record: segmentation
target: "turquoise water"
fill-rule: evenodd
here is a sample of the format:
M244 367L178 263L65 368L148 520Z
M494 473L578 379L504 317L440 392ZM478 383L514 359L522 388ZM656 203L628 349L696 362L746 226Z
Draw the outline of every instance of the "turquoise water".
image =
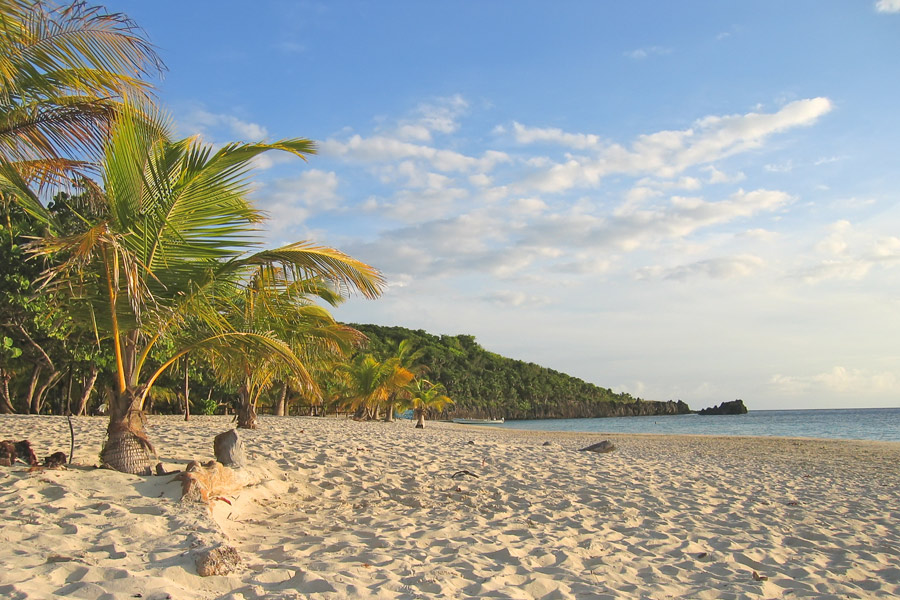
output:
M659 417L631 417L592 419L565 419L510 421L493 427L549 431L621 433L690 434L741 436L765 436L900 441L900 408L877 409L766 410L752 411L745 415L715 416L683 415Z

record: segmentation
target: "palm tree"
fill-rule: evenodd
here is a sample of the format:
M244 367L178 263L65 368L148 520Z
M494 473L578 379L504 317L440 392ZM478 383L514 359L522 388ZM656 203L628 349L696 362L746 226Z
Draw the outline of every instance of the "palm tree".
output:
M417 422L415 428L424 428L424 424L426 413L430 411L440 412L448 405L454 402L446 395L446 391L443 385L439 383L435 384L423 379L417 379L410 384L409 389L410 395L409 406L413 409Z
M382 362L369 354L359 354L345 367L348 376L346 400L350 408L356 411L357 417L378 418L379 409L384 406L389 412L393 410L396 395L416 377L413 373L402 366L396 357L390 358Z
M418 359L424 354L421 349L414 349L414 345L412 341L408 339L404 339L399 342L395 355L396 363L396 368L408 371L415 377L420 375L426 370L425 366L417 363ZM386 407L385 422L393 422L396 405L399 402L407 399L409 394L406 386L394 390L386 400Z
M335 360L364 339L361 333L349 327L336 323L327 310L313 303L313 296L334 306L344 299L330 287L317 280L291 281L281 269L258 268L251 277L248 284L236 292L235 297L221 312L229 321L233 332L250 333L269 340L267 344L253 347L236 346L229 337L219 337L205 348L216 371L237 385L239 397L238 428L257 428L257 407L261 394L277 380L289 381L307 397L317 398L321 396L317 383L310 373L309 365L326 357ZM273 353L272 346L281 344L281 350Z
M66 183L74 175L83 176L91 171L92 159L99 150L123 98L146 99L150 90L145 76L159 73L164 68L154 49L134 23L123 14L108 14L99 8L76 1L64 7L33 0L0 0L0 194L14 196L26 211L45 222L50 218L37 196L46 184Z
M116 387L110 410L110 424L101 459L113 469L145 473L156 454L143 427L143 408L150 386L172 364L186 353L228 341L230 346L248 352L262 349L302 367L287 344L264 331L235 329L223 308L260 272L279 272L285 281L327 281L342 296L356 290L369 299L379 296L384 281L375 269L336 250L301 241L278 249L257 251L261 242L254 236L264 217L247 199L251 161L262 152L277 149L302 157L315 152L313 143L302 138L271 143L231 143L214 152L195 138L172 141L166 122L126 103L113 125L102 159L103 191L93 190L107 217L88 221L83 232L66 236L49 236L32 246L35 254L56 254L65 258L45 274L45 284L70 295L73 311L80 310L82 322L91 323L97 335L108 339L115 355ZM179 342L169 359L147 377L150 352L162 339ZM196 332L191 336L177 335L186 331Z

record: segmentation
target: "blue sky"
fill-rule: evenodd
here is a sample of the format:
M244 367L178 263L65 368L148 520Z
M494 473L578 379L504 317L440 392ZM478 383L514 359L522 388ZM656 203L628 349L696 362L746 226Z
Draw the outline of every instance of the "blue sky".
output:
M651 399L682 399L697 408L742 397L751 409L900 406L900 117L900 0L756 2L256 2L249 11L247 2L142 2L121 0L105 6L129 14L144 28L169 67L158 91L183 136L198 134L211 143L305 137L318 141L320 154L307 163L273 155L259 163L255 196L273 218L264 234L272 245L306 238L334 246L382 269L391 285L380 301L353 299L335 311L339 320L407 326L440 334L472 334L489 350L558 369L595 383Z

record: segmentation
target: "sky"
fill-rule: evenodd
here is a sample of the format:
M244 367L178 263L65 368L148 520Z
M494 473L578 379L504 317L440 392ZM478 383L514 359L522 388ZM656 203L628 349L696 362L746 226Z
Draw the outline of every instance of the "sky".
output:
M472 334L487 350L556 369L599 385L653 400L681 399L696 409L741 397L750 409L900 406L900 0L540 2L528 1L235 1L110 0L104 5L138 21L168 67L156 90L182 137L199 134L210 144L306 137L317 141L319 153L308 161L267 154L254 174L256 202L272 216L263 234L270 247L302 239L332 246L381 269L389 282L383 297L374 301L354 297L333 312L341 321L403 326L436 334Z

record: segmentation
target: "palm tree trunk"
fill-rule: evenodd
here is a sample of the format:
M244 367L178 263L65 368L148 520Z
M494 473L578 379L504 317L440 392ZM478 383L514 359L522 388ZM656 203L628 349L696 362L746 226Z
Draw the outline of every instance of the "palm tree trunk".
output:
M55 386L62 377L62 372L57 371L53 371L44 383L32 396L31 401L31 414L40 414L44 403L44 398L47 392Z
M286 416L286 399L288 386L287 382L283 382L281 391L280 396L275 408L275 412L276 416Z
M415 427L416 428L424 428L425 414L425 410L416 410L417 421Z
M184 420L189 422L190 416L190 401L189 397L190 393L189 378L189 365L188 360L189 359L185 358L184 381Z
M90 371L87 380L85 381L84 388L75 411L72 413L76 415L81 415L85 414L87 405L91 394L94 388L99 372L99 368L93 363L90 364Z
M394 422L394 409L395 405L390 401L386 406L386 412L384 422Z
M4 369L0 369L0 414L14 414L15 410L11 402L9 391L9 382L12 376Z
M141 402L140 390L128 389L124 392L114 393L110 405L110 420L107 431L107 440L101 452L101 461L104 466L118 471L142 475L151 475L151 468L157 461L156 451L148 438L144 428L146 417L140 408Z
M40 374L43 368L43 363L39 362L34 365L27 395L25 399L25 408L26 414L32 414L32 406L33 400L38 384Z
M256 429L258 426L258 416L251 400L250 388L246 385L242 385L239 391L239 408L237 418L237 427L245 429Z

